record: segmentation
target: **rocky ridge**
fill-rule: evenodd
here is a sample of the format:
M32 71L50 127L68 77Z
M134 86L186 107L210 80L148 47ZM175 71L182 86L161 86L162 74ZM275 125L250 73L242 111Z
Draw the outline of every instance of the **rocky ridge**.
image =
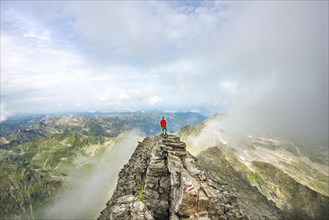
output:
M215 181L207 177L198 164L195 158L186 151L186 144L181 142L179 138L173 135L169 135L165 137L159 136L152 138L147 138L140 142L128 163L123 168L120 172L116 188L111 199L108 202L105 209L100 213L99 220L108 219L186 219L248 219L243 213L237 202L237 197L230 193L223 187Z

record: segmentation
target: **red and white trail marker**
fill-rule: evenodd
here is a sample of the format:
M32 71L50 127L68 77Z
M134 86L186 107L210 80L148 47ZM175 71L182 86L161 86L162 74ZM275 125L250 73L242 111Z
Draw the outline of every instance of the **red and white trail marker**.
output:
M188 184L187 187L187 189L189 192L193 190L194 189L194 185L192 184Z

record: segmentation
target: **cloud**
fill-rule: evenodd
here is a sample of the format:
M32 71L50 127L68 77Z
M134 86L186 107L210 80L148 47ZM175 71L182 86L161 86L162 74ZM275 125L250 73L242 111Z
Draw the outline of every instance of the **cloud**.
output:
M66 188L63 193L56 196L52 202L41 208L35 213L37 218L48 219L94 219L98 217L100 212L104 207L104 205L110 198L111 194L115 188L116 183L120 169L126 164L134 151L136 147L136 143L142 140L142 134L137 131L132 131L120 135L118 141L106 142L104 147L106 151L102 154L99 154L97 158L84 158L85 162L85 168L88 167L88 171L82 167L78 157L73 163L78 163L80 166L79 171L66 166L68 176L72 178L69 187Z
M238 88L239 84L237 81L232 82L228 81L225 81L220 83L220 89L221 89L223 93L228 94L234 94L238 92Z
M71 99L88 99L88 104L83 107L101 107L97 102L101 98L102 103L110 104L119 102L135 104L139 101L139 106L149 103L148 99L160 91L165 94L161 97L173 105L182 103L189 95L199 96L198 103L205 95L195 90L199 83L194 79L198 78L207 65L200 66L196 60L186 59L177 53L184 49L183 45L187 38L196 38L203 32L198 29L203 26L199 19L203 19L204 15L212 9L201 4L200 7L190 6L187 13L185 5L173 5L165 3L158 4L142 2L135 2L131 4L112 2L99 2L95 4L87 2L73 2L67 3L61 2L58 6L54 5L34 4L23 4L19 5L6 3L5 26L2 30L1 53L7 55L2 57L3 64L1 85L3 89L2 97L16 109L22 109L20 100L35 100L24 109L32 112L45 110L59 102L63 104L72 103ZM106 92L109 88L119 91L112 96ZM122 92L126 93L132 99L120 98ZM178 90L187 95L180 97L174 92ZM42 93L46 100L35 99ZM191 24L188 19L199 21ZM104 25L112 27L103 29ZM43 47L37 44L42 41ZM193 15L189 15L189 11L193 11Z
M223 105L229 111L230 119L229 127L241 128L241 132L231 133L244 133L251 129L255 132L274 133L305 137L312 136L316 139L326 139L328 110L328 1L306 2L135 2L73 2L50 4L35 3L31 4L17 4L7 1L1 9L4 20L1 30L1 97L14 111L23 109L32 112L44 110L52 111L49 106L54 106L58 103L75 108L73 100L85 100L81 110L115 108L119 106L131 109L138 110L145 107L162 108L187 106L187 110L197 107L207 108L210 113L221 110ZM161 95L162 101L150 106L150 98Z
M102 102L106 104L119 104L121 103L133 101L131 96L128 95L124 92L120 92L116 90L108 90L99 98L100 102Z
M148 104L152 106L158 103L162 100L162 98L158 96L149 96L154 92L152 88L141 91L133 92L133 90L125 89L125 92L120 89L115 89L107 90L99 99L100 102L105 104L106 105L110 105L113 107L119 106L122 107L122 106L136 108L144 108ZM148 92L148 91L152 91L153 92Z
M231 73L230 78L239 80L239 84L225 83L221 84L220 91L224 98L229 101L228 117L225 121L225 127L230 134L240 139L249 133L286 136L304 144L321 144L328 145L328 7L328 3L319 3L304 2L296 6L296 2L282 3L273 3L262 3L250 4L234 21L234 25L230 23L229 31L232 35L226 42L227 50L223 51L228 55L225 62L221 62L221 69ZM214 52L214 56L221 57L221 52ZM214 49L218 49L218 45L212 45Z
M154 105L162 100L162 98L158 96L153 96L149 98L149 103L150 105Z
M18 8L23 9L22 6L23 4L20 6L15 3L12 4L3 4L4 9L2 11L2 19L4 22L5 29L9 29L10 31L20 35L31 45L41 47L47 46L52 43L51 32L31 13L20 13L20 10L14 10Z
M81 35L90 40L86 45L88 49L97 48L96 54L91 51L91 57L97 58L93 61L122 61L127 58L138 62L147 62L148 58L151 61L162 57L162 51L165 50L165 43L161 34L161 27L151 20L153 18L159 20L151 15L150 4L141 2L125 3L127 2L99 2L96 4L89 2L82 2L78 3L72 2L67 5L66 9L69 14L73 15L74 19L72 22L74 30ZM153 56L150 55L150 51L153 51ZM112 28L104 28L105 26Z
M190 110L190 112L199 113L200 113L202 112L198 109L196 108L192 108L194 109Z
M147 66L175 60L185 46L185 42L195 41L196 39L203 38L213 31L225 17L224 8L217 4L209 4L205 3L186 8L186 4L175 4L163 2L98 2L97 4L90 2L70 2L66 7L66 12L73 16L72 25L75 31L81 36L88 39L85 46L90 52L90 58L100 62L122 63L129 59L131 63Z
M126 100L130 100L131 98L131 97L124 93L120 93L119 98L119 100L123 101Z
M4 121L11 115L13 114L7 110L6 105L5 103L1 103L0 106L0 122Z
M88 79L88 72L83 67L83 61L79 55L69 52L50 47L44 48L29 45L25 40L11 35L2 34L1 39L1 59L3 63L1 69L1 78L2 98L12 97L14 100L21 99L30 99L38 97L42 94L44 97L56 95L65 95L69 89L72 91L79 91L76 89Z

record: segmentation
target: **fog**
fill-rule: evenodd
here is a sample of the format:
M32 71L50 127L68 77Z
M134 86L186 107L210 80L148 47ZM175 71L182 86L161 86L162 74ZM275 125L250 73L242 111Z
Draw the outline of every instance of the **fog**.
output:
M328 6L328 2L267 2L263 3L257 2L257 4L251 4L249 10L245 10L234 22L235 25L230 24L231 37L227 42L226 50L227 56L223 65L232 72L232 80L220 84L220 93L227 103L227 117L223 118L221 126L225 129L226 134L241 141L247 134L282 136L306 145L328 145Z
M219 142L228 141L238 143L246 139L246 135L277 136L298 142L297 144L310 147L320 145L328 147L328 6L328 2L313 1L265 2L256 1L240 5L231 12L234 18L226 21L208 43L190 45L192 49L188 52L198 51L200 62L208 63L207 67L212 74L204 75L204 79L217 84L218 90L214 91L210 86L203 86L202 89L212 103L225 106L222 117L216 117L210 121L198 136L194 138L194 142L209 146Z
M2 1L1 13L3 21L1 31L1 63L1 120L5 119L11 112L52 112L106 110L139 110L144 109L173 110L182 109L186 111L200 107L217 110L224 105L229 115L224 126L231 135L240 139L247 133L252 133L285 135L301 142L327 142L328 124L328 1L199 1L167 2L137 1L132 2L112 1L82 1L40 2Z
M99 159L92 162L92 167L88 176L84 172L69 174L73 179L68 189L66 189L62 195L56 197L52 203L42 209L37 211L37 218L48 219L96 219L99 215L101 210L105 208L106 203L110 198L111 194L115 188L119 171L122 169L123 165L127 163L138 143L142 138L141 134L137 131L133 131L128 133L120 135L117 142L109 145L103 155Z

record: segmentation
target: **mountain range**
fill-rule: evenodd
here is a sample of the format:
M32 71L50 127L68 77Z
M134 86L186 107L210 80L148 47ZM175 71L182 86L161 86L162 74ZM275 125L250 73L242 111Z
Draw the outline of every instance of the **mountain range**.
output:
M126 141L135 143L143 137L160 133L159 121L163 115L168 121L168 130L172 132L188 124L197 124L207 117L196 113L170 113L154 111L146 112L118 113L103 113L67 115L33 115L15 116L6 121L1 123L0 150L0 161L1 173L0 177L1 187L0 197L1 218L18 218L22 216L29 219L40 218L56 218L61 212L63 220L69 217L61 210L54 211L45 204L55 204L54 207L63 201L71 200L65 197L78 186L83 187L83 182L92 184L92 179L86 178L91 176L95 178L94 172L99 172L97 179L104 178L109 181L116 180L116 175L103 174L102 165L112 170L116 170L128 160L133 150L133 144ZM88 213L87 218L94 218L100 210L109 190L110 182L104 182L101 193L98 207ZM86 217L86 213L81 213L81 209L77 207L76 215L71 218ZM74 213L71 208L67 213ZM44 206L44 210L39 208Z
M221 122L226 114L217 114L197 125L193 126L187 126L179 130L177 134L181 139L187 143L187 148L192 154L196 155L202 167L210 173L212 177L235 188L238 195L238 199L244 210L254 210L248 215L255 219L262 218L265 216L270 219L282 219L272 213L268 213L271 209L268 207L274 205L284 213L287 219L327 219L329 203L329 161L328 146L306 146L300 145L293 141L278 137L253 136L249 135L242 141L236 142L226 134Z
M203 212L177 212L166 206L170 213L180 219L206 217L212 219L230 219L231 215L249 219L326 219L329 214L329 161L328 146L307 146L284 137L249 135L239 142L227 134L222 122L225 114L219 113L209 118L196 113L169 113L154 111L145 112L107 113L92 113L84 114L15 116L1 123L0 147L1 217L5 219L18 219L22 217L26 219L81 219L110 218L110 211L114 207L122 207L117 203L120 196L126 195L127 204L136 199L138 207L143 207L143 217L133 219L147 219L156 212L155 201L141 203L143 196L153 191L143 191L153 186L145 184L147 179L155 179L144 175L131 193L125 194L128 189L120 185L133 175L129 170L141 166L141 158L151 153L161 141L166 144L172 140L183 142L189 159L181 158L185 168L187 160L194 161L199 173L204 172L205 178L197 180L212 185L218 196L210 196L206 193L207 187L201 190L197 195L207 201L222 201L224 213L214 214L213 208L206 206ZM136 147L147 136L151 137L160 133L159 121L163 115L167 119L169 132L176 134L167 141L156 136L140 144L148 147L151 151L140 154ZM179 191L184 189L170 183L164 189L167 195L160 193L165 198L161 204L167 203L175 188ZM193 173L190 169L173 172L169 165L160 168L161 175L171 175L174 179L175 173ZM165 147L162 157L172 152ZM144 165L157 162L147 159ZM207 198L200 194L202 190L208 196ZM234 206L233 212L224 212ZM167 156L160 160L170 161ZM185 202L176 207L185 207ZM150 215L145 215L147 209ZM151 193L147 198L152 198ZM231 200L235 202L225 203Z

